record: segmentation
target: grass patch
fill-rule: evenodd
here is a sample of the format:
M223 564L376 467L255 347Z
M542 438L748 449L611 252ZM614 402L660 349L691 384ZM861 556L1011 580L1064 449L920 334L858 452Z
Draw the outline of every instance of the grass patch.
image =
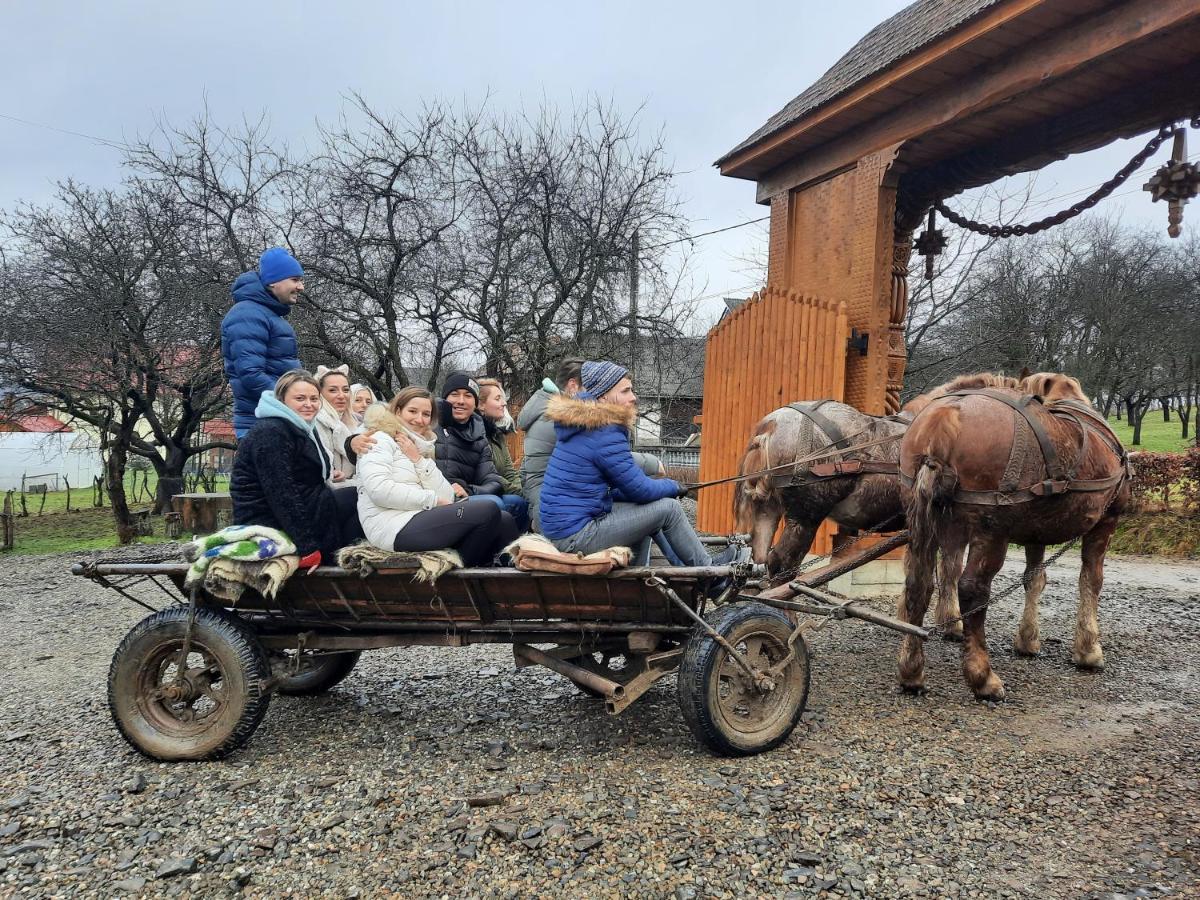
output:
M72 488L70 495L71 510L67 510L68 493L64 491L50 492L44 495L26 494L25 500L28 516L15 519L15 545L12 554L19 555L60 553L82 550L110 549L119 546L112 511L106 494L103 507L93 507L93 493L90 484ZM144 491L139 474L136 500L133 491L132 477L126 481L130 509L136 511L150 508L153 500L147 500L147 490L151 497L157 483L154 473L150 473L149 486ZM165 530L161 516L151 519L156 535L140 538L138 543L159 543L168 539L162 534ZM13 512L20 514L21 495L13 492ZM216 491L228 491L228 477L217 480Z
M1170 422L1163 422L1161 410L1151 410L1146 413L1142 427L1142 443L1135 447L1132 443L1133 428L1125 421L1118 421L1110 416L1108 422L1125 447L1131 449L1158 452L1182 452L1194 445L1194 431L1190 432L1193 436L1185 440L1180 437L1181 424L1173 413ZM1197 411L1193 411L1193 426Z
M119 546L112 511L108 507L97 509L89 508L76 511L49 513L39 516L33 515L15 520L15 545L12 554L17 555L48 554L82 550L109 549ZM157 535L139 539L139 543L158 543L166 540L161 518L153 519Z
M1115 553L1164 556L1186 559L1200 559L1200 516L1185 516L1170 512L1143 512L1125 516L1121 519L1110 545L1110 550Z

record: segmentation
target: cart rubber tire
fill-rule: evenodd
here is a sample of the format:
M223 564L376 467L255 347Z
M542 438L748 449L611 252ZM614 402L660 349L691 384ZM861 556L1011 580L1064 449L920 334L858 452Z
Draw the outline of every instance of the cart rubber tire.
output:
M189 608L176 605L144 618L124 637L113 656L108 679L108 703L115 723L122 736L138 751L157 760L210 760L224 757L244 744L264 718L271 695L262 688L271 673L267 656L252 630L234 614L219 609L197 608L187 663L186 696L178 700L162 696L161 689L175 690L174 671L188 623Z
M341 653L315 655L310 662L311 668L294 675L283 678L277 688L278 693L293 696L305 696L321 694L329 690L346 678L356 665L361 655L361 651L350 651Z
M773 749L786 740L802 716L807 701L810 678L809 652L802 636L794 643L796 657L780 676L773 691L763 694L748 686L745 674L722 646L698 625L687 642L678 673L678 697L683 717L698 740L715 753L728 756L747 756ZM721 606L706 617L713 629L741 652L748 654L754 668L774 666L785 657L793 626L784 613L759 603L744 602Z

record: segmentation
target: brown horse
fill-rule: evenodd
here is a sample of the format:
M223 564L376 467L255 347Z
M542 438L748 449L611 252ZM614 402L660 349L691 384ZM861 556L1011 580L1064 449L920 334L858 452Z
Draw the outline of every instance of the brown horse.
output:
M844 437L837 447L849 447L891 437L895 440L857 451L830 456L830 460L853 460L883 465L866 467L886 470L889 462L894 471L871 471L814 478L810 465L799 463L800 471L787 470L767 472L737 483L734 499L734 513L739 531L751 533L754 562L766 563L772 576L790 572L802 562L823 519L830 518L846 529L870 529L889 522L894 529L903 525L903 507L895 466L899 457L900 440L915 415L933 399L951 391L988 387L1017 387L1018 380L989 372L962 376L910 401L897 417L869 416L846 404L830 401L797 404L777 409L760 420L739 464L739 475L759 473L812 456ZM958 617L956 587L963 556L945 555L935 620L939 623ZM772 547L771 542L781 519L786 523L779 542ZM948 630L951 637L962 632L957 621Z
M898 615L907 622L921 624L932 591L935 555L959 556L968 548L967 562L958 583L958 596L964 615L963 672L968 685L979 699L1003 699L1004 686L991 668L985 640L986 609L992 581L1002 565L1010 542L1025 544L1028 568L1041 564L1045 545L1083 538L1077 624L1072 656L1076 666L1095 669L1104 665L1096 619L1106 548L1130 494L1125 452L1101 416L1092 409L1076 380L1057 373L1038 373L1023 380L1021 390L989 390L947 395L929 402L907 430L900 449L900 465L910 534L905 590ZM1027 567L1025 612L1017 640L1018 650L1037 652L1036 602L1045 578L1040 571L1031 576ZM904 689L924 690L923 642L905 637L899 655L899 679Z

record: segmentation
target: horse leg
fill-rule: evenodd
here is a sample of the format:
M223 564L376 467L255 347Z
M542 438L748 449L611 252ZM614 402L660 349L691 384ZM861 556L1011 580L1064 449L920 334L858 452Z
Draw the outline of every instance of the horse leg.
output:
M1103 583L1103 564L1108 545L1117 524L1117 516L1110 515L1104 517L1094 528L1083 537L1081 554L1082 560L1079 582L1079 600L1076 631L1072 655L1072 660L1077 667L1089 669L1101 669L1104 665L1103 651L1100 643L1097 617L1099 596Z
M814 540L819 523L811 524L788 518L786 521L784 529L779 541L771 550L768 556L768 570L770 575L774 576L782 572L793 570L802 563Z
M1032 544L1025 547L1026 565L1023 581L1025 592L1025 603L1022 617L1014 641L1014 650L1019 656L1037 656L1041 650L1039 622L1039 601L1046 583L1046 575L1042 564L1045 554L1045 546Z
M898 606L897 617L902 621L918 625L922 624L934 586L933 581L936 547L932 547L927 557L917 556L910 547L905 559L905 587ZM923 639L907 635L902 638L898 656L898 678L902 689L911 693L922 694L926 691L924 669L925 658Z
M934 615L935 625L941 625L952 620L957 620L960 614L958 595L958 580L962 572L966 541L965 533L961 529L955 530L945 528L939 538L941 550L939 565L939 576L937 588L937 602ZM941 632L944 640L961 641L963 630L961 621L954 621Z
M985 629L986 611L985 606L989 598L992 581L1004 562L1007 546L1006 538L995 536L978 536L972 540L968 559L959 583L958 595L963 614L964 633L962 663L964 677L977 699L1002 700L1005 695L1003 683L991 668L987 650Z

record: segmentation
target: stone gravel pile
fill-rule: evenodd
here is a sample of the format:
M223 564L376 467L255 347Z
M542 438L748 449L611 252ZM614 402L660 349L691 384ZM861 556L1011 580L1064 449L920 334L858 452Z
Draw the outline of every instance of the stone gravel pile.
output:
M958 645L936 641L928 649L929 695L913 699L894 690L895 636L859 623L842 623L815 634L812 691L803 724L781 749L750 759L719 759L702 750L681 721L671 678L615 719L557 675L535 668L514 671L509 647L371 651L331 693L313 698L274 697L264 722L246 747L220 763L162 764L136 754L117 734L106 709L105 681L112 650L146 611L66 571L76 556L0 559L0 896L322 896L939 897L1175 897L1198 896L1200 569L1156 561L1110 560L1100 614L1108 668L1100 674L1078 672L1068 662L1079 558L1070 554L1053 567L1043 610L1044 656L1018 659L1009 648L1019 613L1019 593L988 613L993 662L1008 688L1009 703L974 702L958 673ZM998 581L1019 577L1016 555Z

